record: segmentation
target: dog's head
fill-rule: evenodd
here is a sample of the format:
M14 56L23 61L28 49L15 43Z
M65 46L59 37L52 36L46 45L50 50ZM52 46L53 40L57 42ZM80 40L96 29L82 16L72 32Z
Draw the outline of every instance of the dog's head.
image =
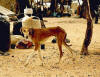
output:
M27 39L34 34L34 30L32 28L22 27L21 30L24 35L25 38Z
M23 27L22 26L21 31L24 35L24 36L27 40L29 36L29 28L25 27Z

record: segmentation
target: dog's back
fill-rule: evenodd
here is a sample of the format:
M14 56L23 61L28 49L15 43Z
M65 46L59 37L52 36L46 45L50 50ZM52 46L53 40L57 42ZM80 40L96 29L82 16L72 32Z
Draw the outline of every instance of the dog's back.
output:
M51 36L59 37L57 36L61 35L66 36L66 34L65 30L60 27L56 26L58 27L51 27L40 29L31 29L33 30L29 31L29 35L33 38L31 39L37 38L38 42L39 41L43 40Z
M48 34L52 34L50 33L54 34L58 34L60 32L64 32L65 34L65 30L58 26L56 27L51 27L39 29L33 29L35 33L36 32L37 32L41 34L46 34L44 33Z

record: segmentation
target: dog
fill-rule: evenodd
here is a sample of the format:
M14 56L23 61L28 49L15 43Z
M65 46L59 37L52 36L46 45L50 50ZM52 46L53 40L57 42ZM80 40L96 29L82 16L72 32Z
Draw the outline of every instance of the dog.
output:
M24 27L23 29L22 27L22 32L27 35L27 39L29 36L32 40L32 41L35 45L35 51L38 51L39 52L39 56L42 61L42 58L40 52L40 43L44 41L48 38L52 36L54 36L58 39L57 40L58 45L60 53L59 63L63 55L62 49L62 45L63 45L72 53L73 50L68 46L70 45L67 45L65 41L66 39L67 34L66 34L65 30L58 26L56 27L51 27L39 29L29 28L29 29ZM33 55L34 52L32 52L32 53L28 58L25 64L25 66L28 64L29 60Z

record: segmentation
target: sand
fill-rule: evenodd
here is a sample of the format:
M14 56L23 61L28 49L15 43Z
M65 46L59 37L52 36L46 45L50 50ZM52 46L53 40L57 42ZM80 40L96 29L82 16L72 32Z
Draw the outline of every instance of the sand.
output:
M41 54L43 59L43 61L40 60L38 54L38 52L33 50L33 48L29 49L10 49L9 53L11 54L8 56L0 56L0 77L100 77L100 19L98 24L93 24L93 35L91 43L89 46L89 54L88 56L84 56L80 55L82 44L85 36L86 26L87 23L85 19L73 17L67 18L69 17L63 17L61 18L44 18L46 26L46 27L59 26L66 30L67 36L67 38L70 39L70 43L72 44L71 48L73 49L73 58L71 58L72 56L70 52L63 46L63 52L64 54L60 63L58 63L59 59L59 52L57 44L55 44L51 43L51 42L54 37L49 38L45 43L45 50L41 50ZM32 52L34 52L34 56L33 57L29 62L29 64L25 67L24 65L27 58ZM94 23L94 21L92 22Z

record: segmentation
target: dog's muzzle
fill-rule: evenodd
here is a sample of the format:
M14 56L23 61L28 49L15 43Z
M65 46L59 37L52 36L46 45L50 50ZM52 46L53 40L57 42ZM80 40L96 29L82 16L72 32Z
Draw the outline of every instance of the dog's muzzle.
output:
M28 36L26 36L26 39L28 39Z

